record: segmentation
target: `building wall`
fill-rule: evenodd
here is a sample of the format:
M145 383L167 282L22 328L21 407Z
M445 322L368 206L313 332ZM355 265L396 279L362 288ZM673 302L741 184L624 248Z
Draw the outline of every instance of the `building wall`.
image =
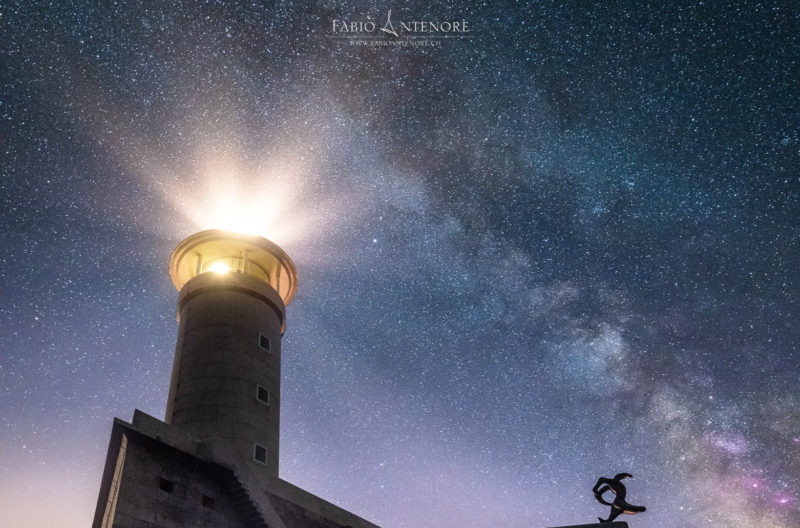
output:
M326 518L319 514L310 511L296 504L281 498L273 494L269 494L271 502L281 518L286 528L341 528L343 525ZM349 524L346 526L358 526L358 524Z
M175 528L179 527L298 528L379 528L374 524L285 481L262 472L252 472L249 462L216 458L213 450L165 423L137 410L132 424L115 418L92 528ZM203 504L203 496L213 499L213 508ZM172 484L163 490L162 478Z
M216 475L210 473L204 464L167 447L126 434L128 439L116 498L116 507L109 526L116 528L182 528L186 527L205 528L240 528L250 526L249 521L242 515L241 498L233 496ZM214 502L209 508L208 498ZM163 486L166 481L172 486ZM202 503L206 496L206 506Z
M260 467L255 461L253 471L263 470L278 476L280 395L281 332L284 309L281 299L271 287L255 278L238 273L217 274L205 273L192 279L182 289L179 300L180 326L166 421L202 441L215 440L225 442L243 459L253 460L255 443L267 448L266 465ZM257 389L259 385L269 390L269 406L257 399ZM269 343L267 349L259 342L263 339Z

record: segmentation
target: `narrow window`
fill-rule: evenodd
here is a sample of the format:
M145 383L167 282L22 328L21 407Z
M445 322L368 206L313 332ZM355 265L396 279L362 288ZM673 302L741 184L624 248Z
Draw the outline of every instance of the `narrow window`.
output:
M271 344L269 338L264 335L261 333L259 333L259 347L264 350L268 352L272 351L271 350Z
M159 487L162 490L168 493L172 493L174 489L174 483L164 478L160 478Z
M257 399L268 406L269 406L270 402L269 398L270 394L268 389L265 388L258 384L257 389Z
M202 497L202 505L207 508L212 509L214 509L215 505L215 499L211 497L204 495Z
M254 446L254 460L262 464L266 465L267 461L267 451L265 447L261 445L256 443Z

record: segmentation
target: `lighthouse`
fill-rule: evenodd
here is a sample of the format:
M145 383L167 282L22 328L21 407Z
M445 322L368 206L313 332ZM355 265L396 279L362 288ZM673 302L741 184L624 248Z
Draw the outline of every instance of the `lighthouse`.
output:
M170 388L164 421L219 449L233 449L242 458L249 459L274 476L278 477L280 399L281 339L286 327L286 309L297 289L297 273L294 263L282 249L265 238L217 230L199 232L181 242L173 253L170 262L170 276L179 293L177 308L179 328Z
M374 524L279 478L281 339L286 330L287 308L298 288L297 268L283 249L263 237L221 230L199 231L178 244L169 261L169 275L178 292L177 305L178 333L164 421L135 409L131 423L115 418L92 528L162 527L325 528L348 526L355 528L377 528Z

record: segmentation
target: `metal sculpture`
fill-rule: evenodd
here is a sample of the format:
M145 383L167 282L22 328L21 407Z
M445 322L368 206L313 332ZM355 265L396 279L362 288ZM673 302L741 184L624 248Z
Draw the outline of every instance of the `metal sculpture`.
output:
M611 506L611 512L607 519L597 518L601 522L613 522L620 514L636 514L646 511L645 507L632 505L626 502L626 495L627 491L624 485L621 481L628 478L632 478L632 475L628 473L619 473L612 479L603 477L599 478L593 489L594 496L601 504ZM614 498L612 502L608 502L603 498L603 494L609 491L614 494Z

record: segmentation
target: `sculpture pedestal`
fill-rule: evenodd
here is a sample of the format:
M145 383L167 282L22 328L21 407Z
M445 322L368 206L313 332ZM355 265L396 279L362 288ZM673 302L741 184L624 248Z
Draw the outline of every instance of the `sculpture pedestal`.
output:
M570 526L555 526L552 528L628 528L628 523L619 521L611 523L605 523L583 524L577 524Z

